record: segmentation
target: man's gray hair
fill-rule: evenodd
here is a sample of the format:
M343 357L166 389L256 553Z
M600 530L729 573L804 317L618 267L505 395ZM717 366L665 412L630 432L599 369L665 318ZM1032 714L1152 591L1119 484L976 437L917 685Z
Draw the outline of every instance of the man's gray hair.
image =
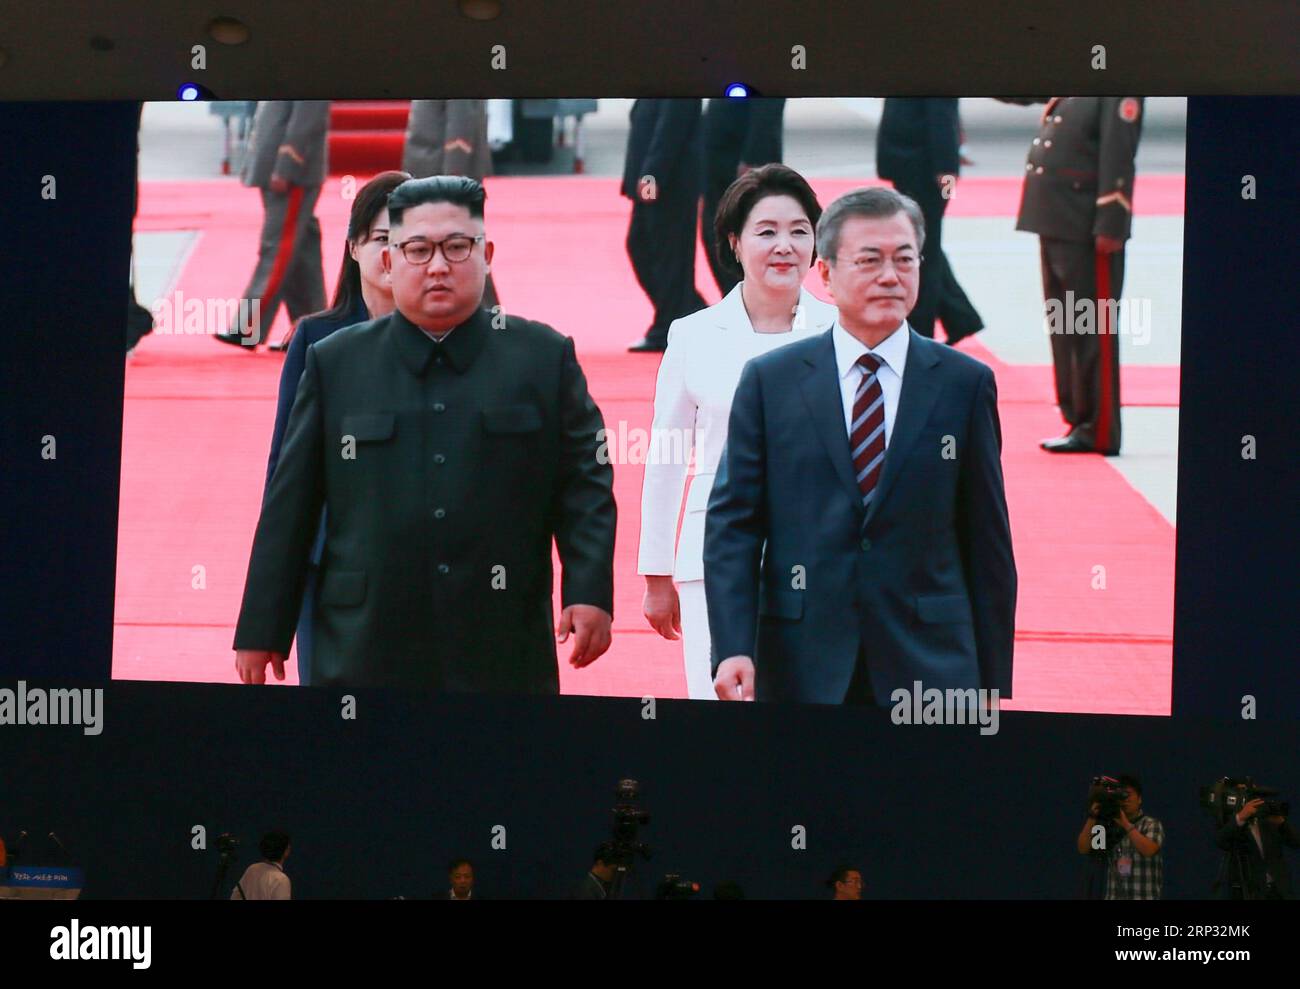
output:
M860 189L850 192L833 201L823 212L816 229L816 247L818 256L833 264L837 258L841 229L845 220L851 217L877 218L881 219L891 217L901 212L907 215L916 231L918 252L923 249L925 237L925 225L922 211L914 199L883 186Z

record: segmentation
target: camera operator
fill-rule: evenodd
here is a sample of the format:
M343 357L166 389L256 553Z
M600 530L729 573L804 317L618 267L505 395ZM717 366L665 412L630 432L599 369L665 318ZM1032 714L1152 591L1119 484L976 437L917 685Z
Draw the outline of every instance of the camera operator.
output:
M1115 781L1125 792L1114 816L1108 820L1103 819L1100 803L1095 800L1090 807L1090 814L1078 835L1077 848L1080 854L1087 855L1095 851L1092 843L1093 829L1099 824L1106 827L1105 859L1106 863L1105 900L1156 900L1162 898L1164 829L1160 821L1143 811L1141 785L1137 777L1126 775Z
M616 850L611 842L604 842L596 848L593 854L593 863L587 875L581 884L575 891L572 898L576 900L601 900L609 898L610 893L617 869L617 859Z
M271 831L264 835L259 844L262 861L250 865L237 884L231 895L231 900L291 900L291 883L282 866L290 853L290 836L282 831Z
M468 901L473 899L474 889L474 871L472 863L468 859L462 858L452 859L448 868L449 884L448 899L454 901Z
M1228 857L1228 896L1233 899L1292 899L1290 876L1282 846L1300 848L1300 837L1283 814L1268 814L1260 810L1267 802L1263 797L1250 799L1219 831L1216 842L1219 848L1231 853Z
M853 866L844 865L837 868L826 881L825 885L833 891L832 899L837 901L842 900L861 900L863 881L861 871Z

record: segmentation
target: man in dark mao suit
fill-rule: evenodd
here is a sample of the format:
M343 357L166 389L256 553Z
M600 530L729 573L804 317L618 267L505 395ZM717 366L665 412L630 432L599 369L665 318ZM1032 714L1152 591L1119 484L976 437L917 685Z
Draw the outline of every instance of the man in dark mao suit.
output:
M376 685L463 691L559 692L556 646L552 633L552 540L563 566L559 640L576 639L570 662L580 668L600 657L611 643L615 515L611 467L598 456L602 415L590 397L571 338L520 316L494 316L479 305L493 250L483 227L484 188L468 177L436 176L402 183L389 197L390 241L384 255L398 311L336 332L310 348L277 467L258 522L235 640L237 670L245 683L262 683L269 663L279 679L297 620L302 586L323 504L329 510L314 629L313 684Z
M281 303L285 304L292 325L301 317L325 309L320 226L314 212L327 171L327 137L330 103L326 101L273 101L258 103L248 150L241 174L243 185L260 188L264 211L257 264L241 298L258 303L259 317L215 335L220 342L253 347L264 342Z

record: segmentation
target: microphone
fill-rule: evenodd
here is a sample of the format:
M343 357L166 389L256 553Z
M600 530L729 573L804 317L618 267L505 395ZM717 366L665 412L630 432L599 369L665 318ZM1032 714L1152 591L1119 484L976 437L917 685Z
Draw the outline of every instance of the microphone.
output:
M54 831L50 831L47 838L55 844L62 853L65 859L70 859L70 854L65 846Z

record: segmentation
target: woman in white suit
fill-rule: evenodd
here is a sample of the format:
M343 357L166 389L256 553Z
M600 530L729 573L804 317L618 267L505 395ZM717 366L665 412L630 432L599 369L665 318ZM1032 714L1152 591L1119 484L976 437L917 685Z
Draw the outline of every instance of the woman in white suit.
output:
M809 185L796 171L776 163L745 172L721 198L714 223L720 263L743 273L743 278L719 303L673 322L657 379L651 444L644 477L638 572L646 578L643 612L652 627L668 640L682 639L688 694L692 699L713 699L710 637L703 577L703 542L705 511L725 441L733 396L745 363L757 355L831 327L837 311L801 287L815 257L815 227L822 211ZM695 463L678 540L674 540L692 449Z

